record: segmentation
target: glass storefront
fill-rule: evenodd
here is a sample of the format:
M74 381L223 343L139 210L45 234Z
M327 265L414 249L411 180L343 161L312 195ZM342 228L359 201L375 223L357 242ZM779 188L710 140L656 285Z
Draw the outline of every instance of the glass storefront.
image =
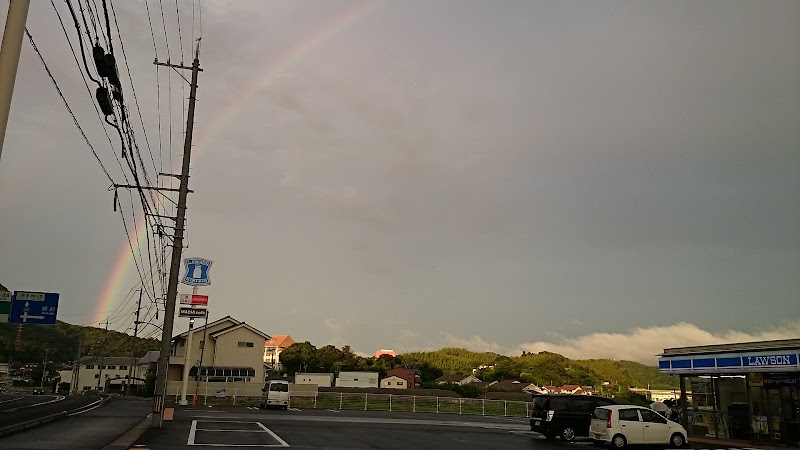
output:
M800 346L800 340L790 340L674 349L666 349L659 362L659 369L663 372L679 375L687 403L684 424L690 437L707 437L755 442L783 444L800 448Z

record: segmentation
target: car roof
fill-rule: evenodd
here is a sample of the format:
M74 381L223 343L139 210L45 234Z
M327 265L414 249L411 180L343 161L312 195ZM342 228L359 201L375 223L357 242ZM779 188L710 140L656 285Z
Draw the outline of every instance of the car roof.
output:
M640 409L650 410L650 408L640 406L636 405L627 405L615 404L617 405L612 405L600 406L597 408L611 409L609 410L629 409L633 408Z

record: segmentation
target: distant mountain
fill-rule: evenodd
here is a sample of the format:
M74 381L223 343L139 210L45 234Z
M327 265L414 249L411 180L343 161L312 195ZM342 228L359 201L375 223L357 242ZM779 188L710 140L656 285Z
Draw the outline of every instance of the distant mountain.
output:
M677 379L659 372L657 367L630 361L616 361L600 359L584 360L571 360L561 355L549 352L525 353L517 357L510 357L489 352L475 352L458 348L445 348L437 351L404 353L398 356L404 366L411 366L425 364L439 369L446 373L470 374L477 368L475 375L484 381L499 381L505 379L515 379L540 385L559 385L570 384L600 386L605 382L626 387L673 388L677 386Z
M60 364L71 362L78 356L79 339L83 341L81 355L130 356L132 343L135 356L143 356L148 350L159 350L159 340L136 338L124 333L99 328L74 325L59 321L52 325L37 325L27 324L23 326L20 345L15 347L18 324L0 323L0 362L41 363L46 355L48 360Z

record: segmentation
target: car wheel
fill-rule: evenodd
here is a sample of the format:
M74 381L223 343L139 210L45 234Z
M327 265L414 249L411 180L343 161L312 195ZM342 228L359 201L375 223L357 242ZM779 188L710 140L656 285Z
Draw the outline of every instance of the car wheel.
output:
M673 447L678 448L682 447L685 443L685 439L682 434L678 433L676 433L672 435L670 439L670 443Z
M626 440L624 436L620 434L618 434L613 437L612 441L612 445L616 448L620 449L625 447L626 445Z
M570 442L574 441L576 435L574 430L570 427L567 427L562 430L561 434L561 438L565 441Z

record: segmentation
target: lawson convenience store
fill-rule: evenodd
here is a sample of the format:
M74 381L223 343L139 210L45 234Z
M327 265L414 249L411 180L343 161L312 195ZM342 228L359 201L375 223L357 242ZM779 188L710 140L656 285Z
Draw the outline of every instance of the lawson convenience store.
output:
M680 376L682 418L690 435L764 442L773 442L800 447L800 339L781 340L665 349L659 357L659 370L663 373L672 374Z

